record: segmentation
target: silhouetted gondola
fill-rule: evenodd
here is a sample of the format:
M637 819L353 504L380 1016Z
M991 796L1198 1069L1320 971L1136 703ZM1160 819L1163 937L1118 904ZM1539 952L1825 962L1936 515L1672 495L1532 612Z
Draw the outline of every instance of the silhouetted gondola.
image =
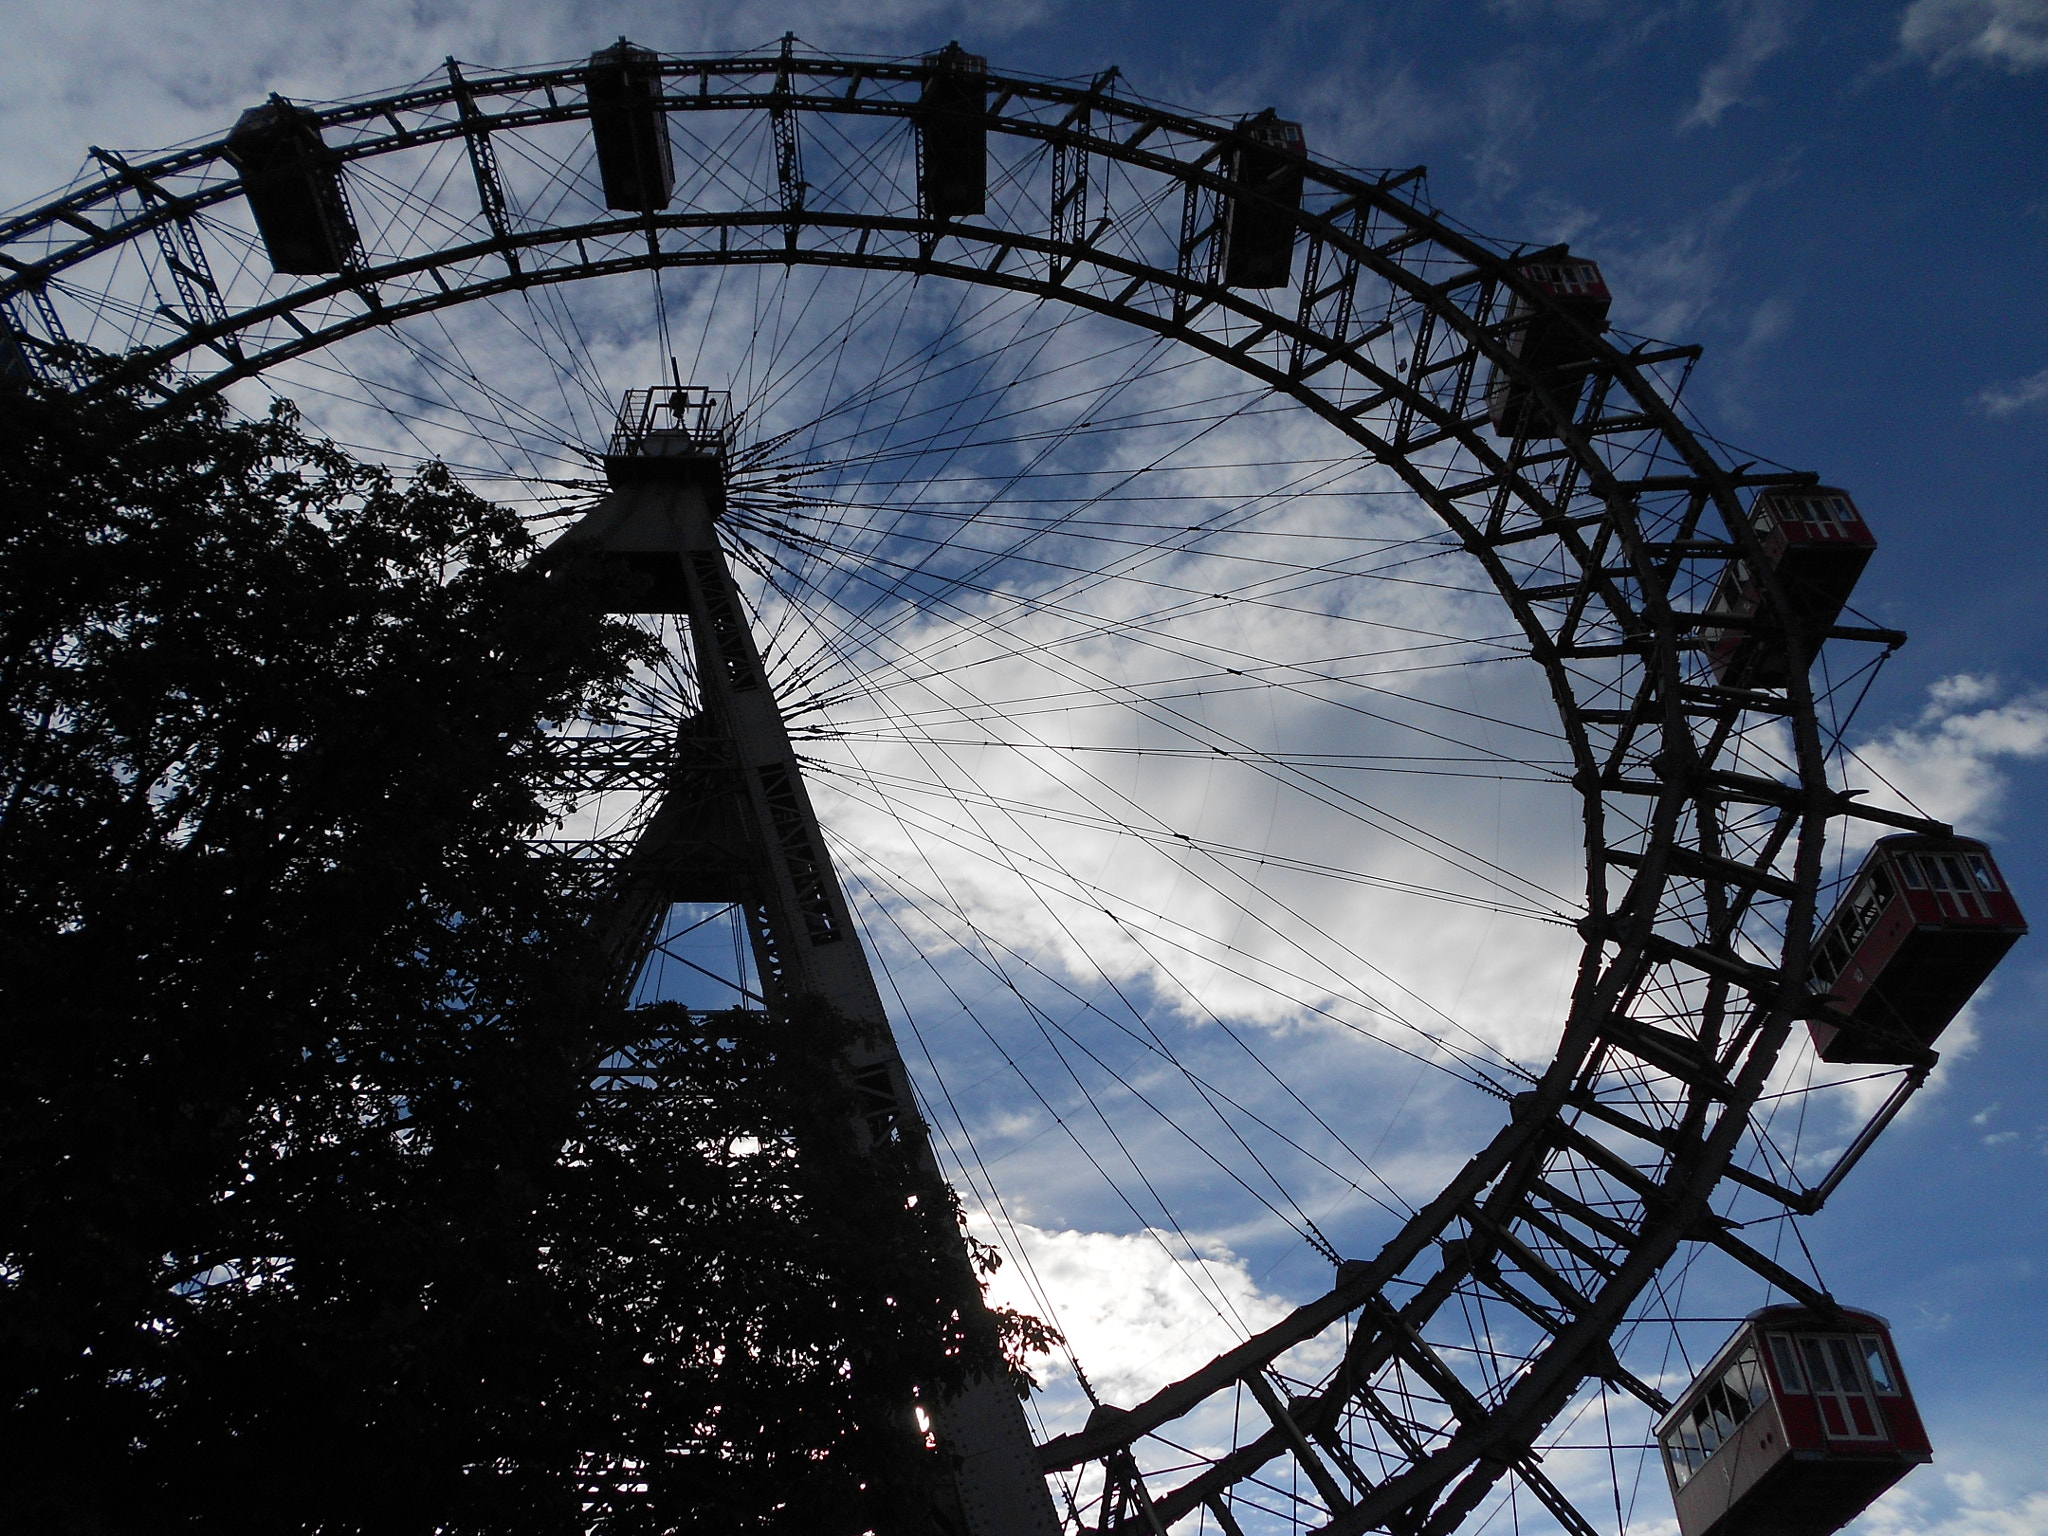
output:
M1517 293L1510 305L1505 326L1509 351L1536 372L1539 387L1567 417L1575 406L1592 356L1580 328L1595 333L1604 330L1612 298L1596 264L1561 250L1558 254L1518 264L1522 275L1554 302L1538 306ZM1485 397L1491 421L1498 436L1555 437L1557 423L1541 408L1530 385L1506 369L1496 368L1489 378Z
M341 183L338 160L326 149L315 114L274 94L268 102L243 112L227 137L224 154L241 174L245 196L275 272L290 274L322 274L342 271L356 253L358 236Z
M1242 141L1224 151L1222 170L1232 185L1258 195L1249 197L1233 193L1226 198L1223 279L1229 287L1260 289L1285 287L1290 278L1307 155L1302 126L1268 111L1237 125Z
M606 206L612 210L652 212L667 208L672 200L675 180L673 155L663 98L663 80L659 54L633 46L621 37L615 46L592 54L586 76L591 126Z
M929 69L921 93L917 116L920 157L920 194L925 213L932 218L953 219L985 212L987 179L987 69L985 57L967 53L957 42L924 59Z
M1785 624L1803 634L1811 648L1840 615L1877 543L1848 494L1834 487L1817 487L1768 490L1757 497L1750 514L1786 603ZM1718 679L1768 689L1789 683L1789 658L1782 631L1767 631L1739 625L1702 634ZM1737 559L1728 565L1707 611L1746 620L1758 612L1762 599L1761 585L1746 559Z

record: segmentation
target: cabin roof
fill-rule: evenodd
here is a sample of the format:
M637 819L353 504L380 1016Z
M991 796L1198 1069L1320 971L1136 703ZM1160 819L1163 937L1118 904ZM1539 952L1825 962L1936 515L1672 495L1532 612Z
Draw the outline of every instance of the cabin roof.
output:
M1958 835L1945 837L1931 836L1915 833L1899 833L1876 839L1872 850L1901 851L1953 851L1960 848L1973 850L1989 854L1989 846L1983 841Z
M1794 1326L1809 1324L1820 1329L1839 1329L1840 1324L1835 1318L1874 1323L1889 1332L1889 1320L1879 1314L1856 1308L1842 1307L1834 1317L1799 1304L1776 1304L1755 1310L1746 1316L1745 1322Z
M1758 491L1757 496L1759 500L1820 496L1839 496L1854 504L1855 496L1846 489L1835 486L1817 484L1793 486L1780 485L1766 487Z

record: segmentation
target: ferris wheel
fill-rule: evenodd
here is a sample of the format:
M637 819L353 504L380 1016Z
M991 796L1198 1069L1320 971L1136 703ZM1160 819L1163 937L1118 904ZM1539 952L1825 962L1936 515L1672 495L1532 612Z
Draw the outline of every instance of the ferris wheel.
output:
M1611 329L1606 279L1584 254L1486 239L1430 206L1422 170L1365 171L1320 160L1282 106L1221 123L1142 99L1113 71L1065 82L1006 75L955 46L914 60L823 58L788 39L744 56L686 60L620 44L580 61L515 70L445 69L370 100L258 105L222 137L147 157L103 152L61 196L0 222L0 371L63 384L67 341L129 356L171 399L292 397L329 436L388 461L439 458L551 536L576 526L664 436L717 463L717 506L678 596L638 604L672 645L627 730L572 737L588 795L558 842L605 882L637 880L679 774L720 774L730 740L682 729L755 679L789 772L751 788L788 864L794 928L689 880L648 883L621 943L621 987L768 1007L800 941L849 939L896 1034L875 1092L918 1126L1045 1315L1079 1341L1035 1236L1067 1210L1109 1211L1174 1267L1223 1339L1113 1382L1076 1349L1026 1448L1044 1515L969 1515L974 1530L1448 1532L1510 1519L1582 1534L1667 1520L1697 1368L1736 1319L1688 1313L1684 1289L1702 1255L1827 1327L1849 1314L1786 1246L1928 1075L1931 1039L2023 927L1982 845L1841 791L1842 734L1898 633L1858 623L1847 602L1875 542L1847 493L1715 442L1681 398L1699 351ZM1902 1013L1852 989L1865 942L1923 883L1943 982ZM1207 1233L1229 1228L1309 1301L1257 1314ZM1855 877L1829 831L1907 833ZM1063 1147L1075 1194L1014 1184L1004 1163L1047 1178L1040 1144ZM1406 1110L1433 1122L1475 1136L1452 1157Z

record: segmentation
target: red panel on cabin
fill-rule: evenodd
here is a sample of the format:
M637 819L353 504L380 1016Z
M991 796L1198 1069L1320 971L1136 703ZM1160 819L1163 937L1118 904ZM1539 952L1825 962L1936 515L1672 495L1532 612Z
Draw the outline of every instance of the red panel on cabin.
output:
M1519 263L1518 269L1534 286L1569 306L1582 305L1593 314L1596 323L1605 319L1612 296L1596 264L1583 258L1572 257L1567 253L1556 258Z

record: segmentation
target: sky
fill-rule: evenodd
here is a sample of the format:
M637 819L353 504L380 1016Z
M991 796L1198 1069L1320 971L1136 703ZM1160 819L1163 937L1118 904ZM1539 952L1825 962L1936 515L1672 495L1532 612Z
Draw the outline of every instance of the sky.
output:
M891 610L886 638L853 622L863 590L818 573L830 644L806 639L806 614L764 597L782 672L835 730L816 789L936 1121L972 1135L1005 1204L985 1230L1023 1243L1060 1321L1104 1395L1129 1402L1328 1283L1278 1213L1239 1184L1254 1148L1340 1248L1370 1253L1377 1191L1430 1192L1498 1120L1425 1034L1481 1064L1540 1057L1571 958L1544 917L1573 886L1573 808L1548 787L1508 776L1372 781L1373 820L1326 821L1304 782L1166 754L1184 736L1102 703L1119 689L1158 701L1196 656L1210 681L1172 699L1214 737L1359 758L1442 727L1464 765L1545 760L1529 679L1486 666L1381 685L1372 719L1306 674L1233 693L1216 658L1380 654L1357 636L1425 631L1477 658L1500 619L1451 579L1337 585L1308 605L1276 595L1338 538L1351 561L1427 536L1385 483L1292 417L1237 417L1203 439L1202 472L1135 480L1205 508L1259 506L1260 528L1126 568L1073 607L1002 618L989 600ZM1849 730L1849 778L1991 839L2021 901L2048 910L2048 620L2040 523L2048 432L2048 0L1302 3L767 3L676 5L16 3L0 80L0 205L22 204L74 177L90 144L137 152L216 133L269 91L328 101L418 80L450 54L481 68L576 58L622 34L672 54L758 47L790 29L815 49L901 57L959 39L1007 70L1077 79L1117 64L1132 91L1222 117L1276 105L1321 156L1361 167L1427 164L1433 205L1496 237L1565 242L1602 263L1622 329L1705 346L1685 399L1717 438L1852 490L1882 545L1855 603L1913 640L1878 672ZM1938 1455L1853 1528L1871 1535L1996 1536L2048 1528L2048 953L2024 942L1945 1042L1939 1075L1802 1237L1838 1296L1891 1317ZM1186 435L1184 401L1221 384L1100 332L1009 309L984 313L981 351L1021 415L1053 411L1071 383L1119 404L1115 437L1068 438L1040 484L1140 463ZM729 320L764 303L685 283L664 294L699 379L745 376L749 341ZM578 299L607 382L633 384L650 365L645 286ZM1110 1123L1073 1133L1090 1070L1169 1108L1116 1120L1159 1199L1097 1175ZM1053 732L1086 784L1018 751L919 745L906 721ZM846 319L851 355L874 363L902 332L949 336L959 313L925 291L894 312ZM1143 1037L1153 1027L1196 1074L1339 1165L1235 1133ZM1158 589L1267 560L1260 598L1158 618ZM358 445L464 450L458 438L399 439L373 412L335 400L315 420ZM1183 838L1282 855L1252 870L1226 850L1194 865L1158 843ZM1737 1278L1700 1274L1701 1313L1758 1304ZM1662 1487L1639 1487L1628 1529L1671 1530ZM532 364L479 326L461 345L511 374ZM973 665L956 692L906 661L937 653ZM832 394L814 379L777 397L793 422ZM1045 1422L1064 1428L1076 1399L1056 1362ZM1403 882L1462 892L1467 906L1415 902ZM1162 917L1118 922L1089 891Z

